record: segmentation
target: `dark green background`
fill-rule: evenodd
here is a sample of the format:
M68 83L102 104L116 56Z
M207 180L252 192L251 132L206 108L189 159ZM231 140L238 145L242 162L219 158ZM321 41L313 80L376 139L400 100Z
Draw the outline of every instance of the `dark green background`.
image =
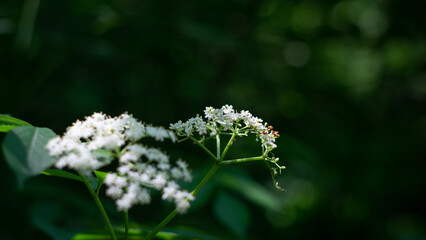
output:
M48 127L61 134L72 122L99 110L114 116L126 111L145 122L164 125L202 113L205 106L219 107L230 103L238 110L248 110L265 120L281 133L276 154L287 168L279 180L288 191L283 193L274 190L267 169L253 162L238 168L271 191L280 201L280 211L273 213L218 185L213 188L208 200L188 214L177 218L171 225L184 225L232 239L237 237L215 218L214 207L218 194L225 191L247 205L251 211L250 225L244 239L426 239L425 174L426 110L426 22L424 1L319 1L235 0L197 1L111 0L41 1L37 10L37 0L16 1L2 0L0 6L0 111L25 120L37 126ZM74 231L102 228L102 222L83 187L69 181L39 177L28 181L23 192L18 190L12 173L3 160L0 164L1 198L1 239L49 239L39 225L67 234ZM190 162L195 173L207 165L207 157L190 143L166 148L175 157L181 157ZM172 207L153 203L152 207L138 207L131 216L134 221L150 225L156 224ZM256 144L243 144L230 154L234 156L257 154ZM35 21L31 21L31 11L36 13ZM108 209L113 209L112 202L106 201ZM121 215L112 214L117 223ZM49 225L50 219L55 219L53 226ZM29 24L20 24L22 18ZM21 10L26 4L28 11Z

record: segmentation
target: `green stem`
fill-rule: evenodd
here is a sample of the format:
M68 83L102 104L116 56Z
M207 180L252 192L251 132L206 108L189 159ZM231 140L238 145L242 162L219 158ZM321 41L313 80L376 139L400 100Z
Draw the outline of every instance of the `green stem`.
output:
M157 233L167 225L178 213L176 209L174 209L168 216L149 233L143 240L150 240L157 235Z
M233 134L229 140L223 152L222 153L221 158L220 156L219 162L222 162L226 154L234 139L236 135L236 133L233 133Z
M143 240L150 240L157 235L157 233L167 225L178 213L176 209L174 209L171 213L146 236ZM196 187L191 193L192 196L195 196L204 186L210 179L220 167L220 165L216 164L209 170L207 174Z
M78 173L89 191L93 198L101 214L108 229L110 236L112 240L116 240L117 239L111 224L109 219L101 202L98 196L90 185L87 179L82 173L78 171Z
M216 161L217 161L217 160L216 156L213 155L209 149L208 149L196 139L193 137L189 136L189 140L190 139L196 144L200 147L211 157Z
M129 218L128 211L126 211L124 212L125 220L125 240L128 240L129 222Z
M96 191L96 195L99 196L99 193L102 185L100 184L98 184Z
M190 194L193 196L197 195L198 193L211 178L220 167L221 165L220 163L224 158L236 135L236 133L234 132L228 142L222 154L220 154L220 136L218 135L216 136L217 152L217 156L214 156L207 148L194 138L190 136L189 137L193 142L199 146L205 151L207 152L209 156L210 156L218 162L211 168L207 174ZM175 209L143 239L145 240L150 240L157 235L157 233L167 225L178 213L176 209Z
M242 132L249 128L249 126L245 126L245 127L238 129L238 132Z
M218 134L216 134L216 138L217 152L217 159L220 159L220 153L221 149L220 142L220 135Z
M233 133L224 132L222 132L218 134L222 135L233 135Z
M192 196L196 196L198 193L211 178L219 168L221 166L217 164L215 164L209 171L207 174L196 187L191 193Z
M264 158L263 156L259 156L257 157L241 158L238 159L226 160L219 163L221 165L228 165L238 163L242 163L251 161L255 161L264 160Z

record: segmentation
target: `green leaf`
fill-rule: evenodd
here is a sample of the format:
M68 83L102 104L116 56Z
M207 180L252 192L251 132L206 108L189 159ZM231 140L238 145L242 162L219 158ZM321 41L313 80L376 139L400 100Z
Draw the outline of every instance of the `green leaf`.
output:
M83 181L80 176L73 174L63 170L55 169L47 169L40 173L42 174L50 176L53 176L65 178L79 181L83 182ZM95 190L97 189L99 183L99 179L96 177L92 176L88 176L86 177L91 187Z
M224 240L224 238L220 238L210 233L203 232L202 230L194 228L184 227L174 227L172 228L164 228L163 231L159 232L157 235L157 237L165 239L176 239L207 240L217 240L221 239Z
M46 169L52 166L56 160L50 156L46 148L45 147L49 139L55 137L56 135L53 131L47 128L41 128L30 126L20 126L9 131L5 137L2 147L6 161L14 172L17 178L19 187L23 186L24 181L28 178L39 174Z
M264 208L274 211L279 211L280 207L280 203L278 198L269 191L263 186L249 178L239 174L235 173L229 173L223 172L217 175L217 181L228 187L234 191L238 192L248 200Z
M168 240L177 239L200 240L217 240L224 239L202 231L198 229L185 227L175 227L173 228L166 228L158 233L155 238L156 239ZM73 236L71 240L90 240L101 239L110 240L110 235L106 234L104 230L96 230L91 232L79 233ZM143 226L136 223L131 223L129 231L129 240L138 239L142 240L152 229L149 227ZM117 228L117 226L115 230L118 239L124 239L124 228Z
M21 126L33 126L27 122L24 121L7 115L1 114L0 115L0 125L4 125Z
M75 235L72 237L72 240L106 240L111 239L110 235L106 234L98 234L84 233L80 233Z
M98 184L100 186L104 183L105 177L106 177L108 173L107 172L99 171L95 170L94 172L97 178Z
M99 195L100 188L101 188L108 173L107 172L97 171L95 170L94 172L96 176L97 181L96 182L96 186L94 188L95 189L97 194ZM91 183L90 180L91 179L88 179L89 183ZM91 186L93 187L93 185Z
M7 132L15 128L16 128L16 126L8 125L0 125L0 132Z
M81 177L77 175L73 174L63 170L55 169L47 169L43 171L42 174L50 176L53 176L65 178L80 181L82 181Z
M248 208L242 201L237 198L230 195L223 191L222 190L217 197L214 204L214 213L217 218L230 230L237 236L240 238L244 238L245 236L251 220L250 212Z
M7 115L1 114L0 115L0 132L8 132L18 126L30 126L32 125L24 121Z

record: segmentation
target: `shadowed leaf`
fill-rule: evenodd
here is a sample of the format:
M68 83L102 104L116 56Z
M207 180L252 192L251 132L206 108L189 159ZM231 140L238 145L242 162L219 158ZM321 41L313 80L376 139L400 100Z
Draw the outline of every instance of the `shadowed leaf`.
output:
M37 175L54 164L55 159L50 156L47 149L44 148L49 140L57 135L51 130L47 128L40 128L29 126L22 126L11 130L5 137L2 147L6 161L14 172L17 178L19 187L22 187L25 180L30 177Z

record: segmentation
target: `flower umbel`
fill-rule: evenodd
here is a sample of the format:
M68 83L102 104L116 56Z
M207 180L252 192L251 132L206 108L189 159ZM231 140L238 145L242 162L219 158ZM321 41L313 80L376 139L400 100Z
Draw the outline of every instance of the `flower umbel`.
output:
M264 123L262 119L254 116L248 111L237 111L230 105L225 105L220 108L206 107L204 111L204 119L198 115L184 122L180 121L170 125L170 129L174 130L177 136L184 139L193 137L197 134L203 138L199 142L203 142L217 135L231 135L241 137L247 136L252 133L256 136L256 140L260 141L262 152L262 158L265 162L270 170L276 187L281 189L274 177L279 172L286 167L277 164L279 158L275 158L272 152L277 146L275 141L279 136L278 131L274 131L272 126ZM227 161L222 162L226 163Z
M192 177L186 163L180 160L176 161L176 166L172 166L167 155L159 149L142 145L138 143L143 138L150 137L158 141L169 139L174 142L178 139L173 132L162 127L157 127L143 124L127 113L113 118L101 113L95 113L82 121L78 120L72 126L68 128L64 135L51 139L46 146L51 156L58 159L55 166L61 169L66 167L81 172L86 175L90 175L93 171L109 164L115 159L119 161L117 172L109 173L106 177L104 182L107 187L106 194L116 200L117 210L126 211L136 204L148 204L151 200L148 189L152 188L163 192L163 199L174 201L179 212L184 213L190 205L188 201L195 198L185 190L181 190L176 181L180 180L191 181Z

